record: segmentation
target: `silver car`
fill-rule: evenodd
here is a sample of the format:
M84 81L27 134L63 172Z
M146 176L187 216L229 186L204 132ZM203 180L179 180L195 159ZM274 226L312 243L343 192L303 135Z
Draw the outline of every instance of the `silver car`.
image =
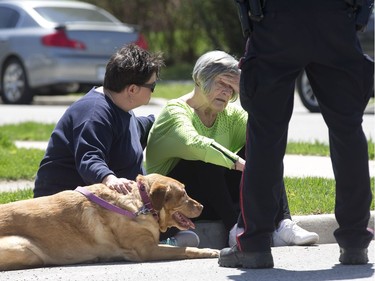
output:
M143 36L138 32L136 27L122 23L112 15L99 7L83 2L64 0L41 0L37 1L25 0L0 0L0 92L3 103L10 104L30 104L36 94L61 94L78 91L83 86L101 85L103 81L106 63L115 50L126 44L135 43L143 48L147 48L147 44Z

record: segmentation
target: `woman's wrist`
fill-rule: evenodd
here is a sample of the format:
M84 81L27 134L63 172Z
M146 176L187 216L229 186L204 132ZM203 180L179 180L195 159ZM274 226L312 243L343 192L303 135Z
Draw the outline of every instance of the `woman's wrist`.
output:
M102 183L106 185L108 185L108 183L112 180L117 179L117 177L113 174L109 174L103 178Z
M246 161L244 159L240 158L234 163L234 169L242 172L244 169L244 168Z

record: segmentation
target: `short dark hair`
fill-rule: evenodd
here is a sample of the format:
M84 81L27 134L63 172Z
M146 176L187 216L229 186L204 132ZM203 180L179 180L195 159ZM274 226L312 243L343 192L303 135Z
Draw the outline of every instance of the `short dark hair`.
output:
M113 54L107 64L103 87L111 91L120 92L127 86L132 84L141 85L147 83L154 73L159 77L161 68L164 64L161 53L151 53L134 44L130 44L123 47Z

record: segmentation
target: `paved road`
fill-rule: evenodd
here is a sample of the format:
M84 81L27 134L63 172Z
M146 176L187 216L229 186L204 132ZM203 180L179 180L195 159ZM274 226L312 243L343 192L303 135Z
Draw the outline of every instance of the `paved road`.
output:
M217 259L189 260L161 262L139 263L125 263L103 264L82 265L4 272L0 272L0 280L18 281L23 280L29 281L44 280L85 281L83 280L130 281L146 280L151 281L224 281L230 280L235 281L320 281L348 280L374 281L374 241L369 250L370 263L366 265L354 266L344 266L338 263L338 246L334 243L308 247L279 247L272 250L275 265L274 269L249 269L223 268L218 266Z

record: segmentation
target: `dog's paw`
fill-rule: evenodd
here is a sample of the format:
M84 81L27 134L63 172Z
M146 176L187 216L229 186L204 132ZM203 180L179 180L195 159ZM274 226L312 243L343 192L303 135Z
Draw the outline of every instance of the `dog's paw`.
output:
M186 252L189 258L215 258L219 257L219 253L220 251L216 249L206 248L202 248L188 247L187 249L186 247Z
M205 250L209 256L207 257L211 258L215 258L219 257L220 250L208 248L205 248L201 250Z

